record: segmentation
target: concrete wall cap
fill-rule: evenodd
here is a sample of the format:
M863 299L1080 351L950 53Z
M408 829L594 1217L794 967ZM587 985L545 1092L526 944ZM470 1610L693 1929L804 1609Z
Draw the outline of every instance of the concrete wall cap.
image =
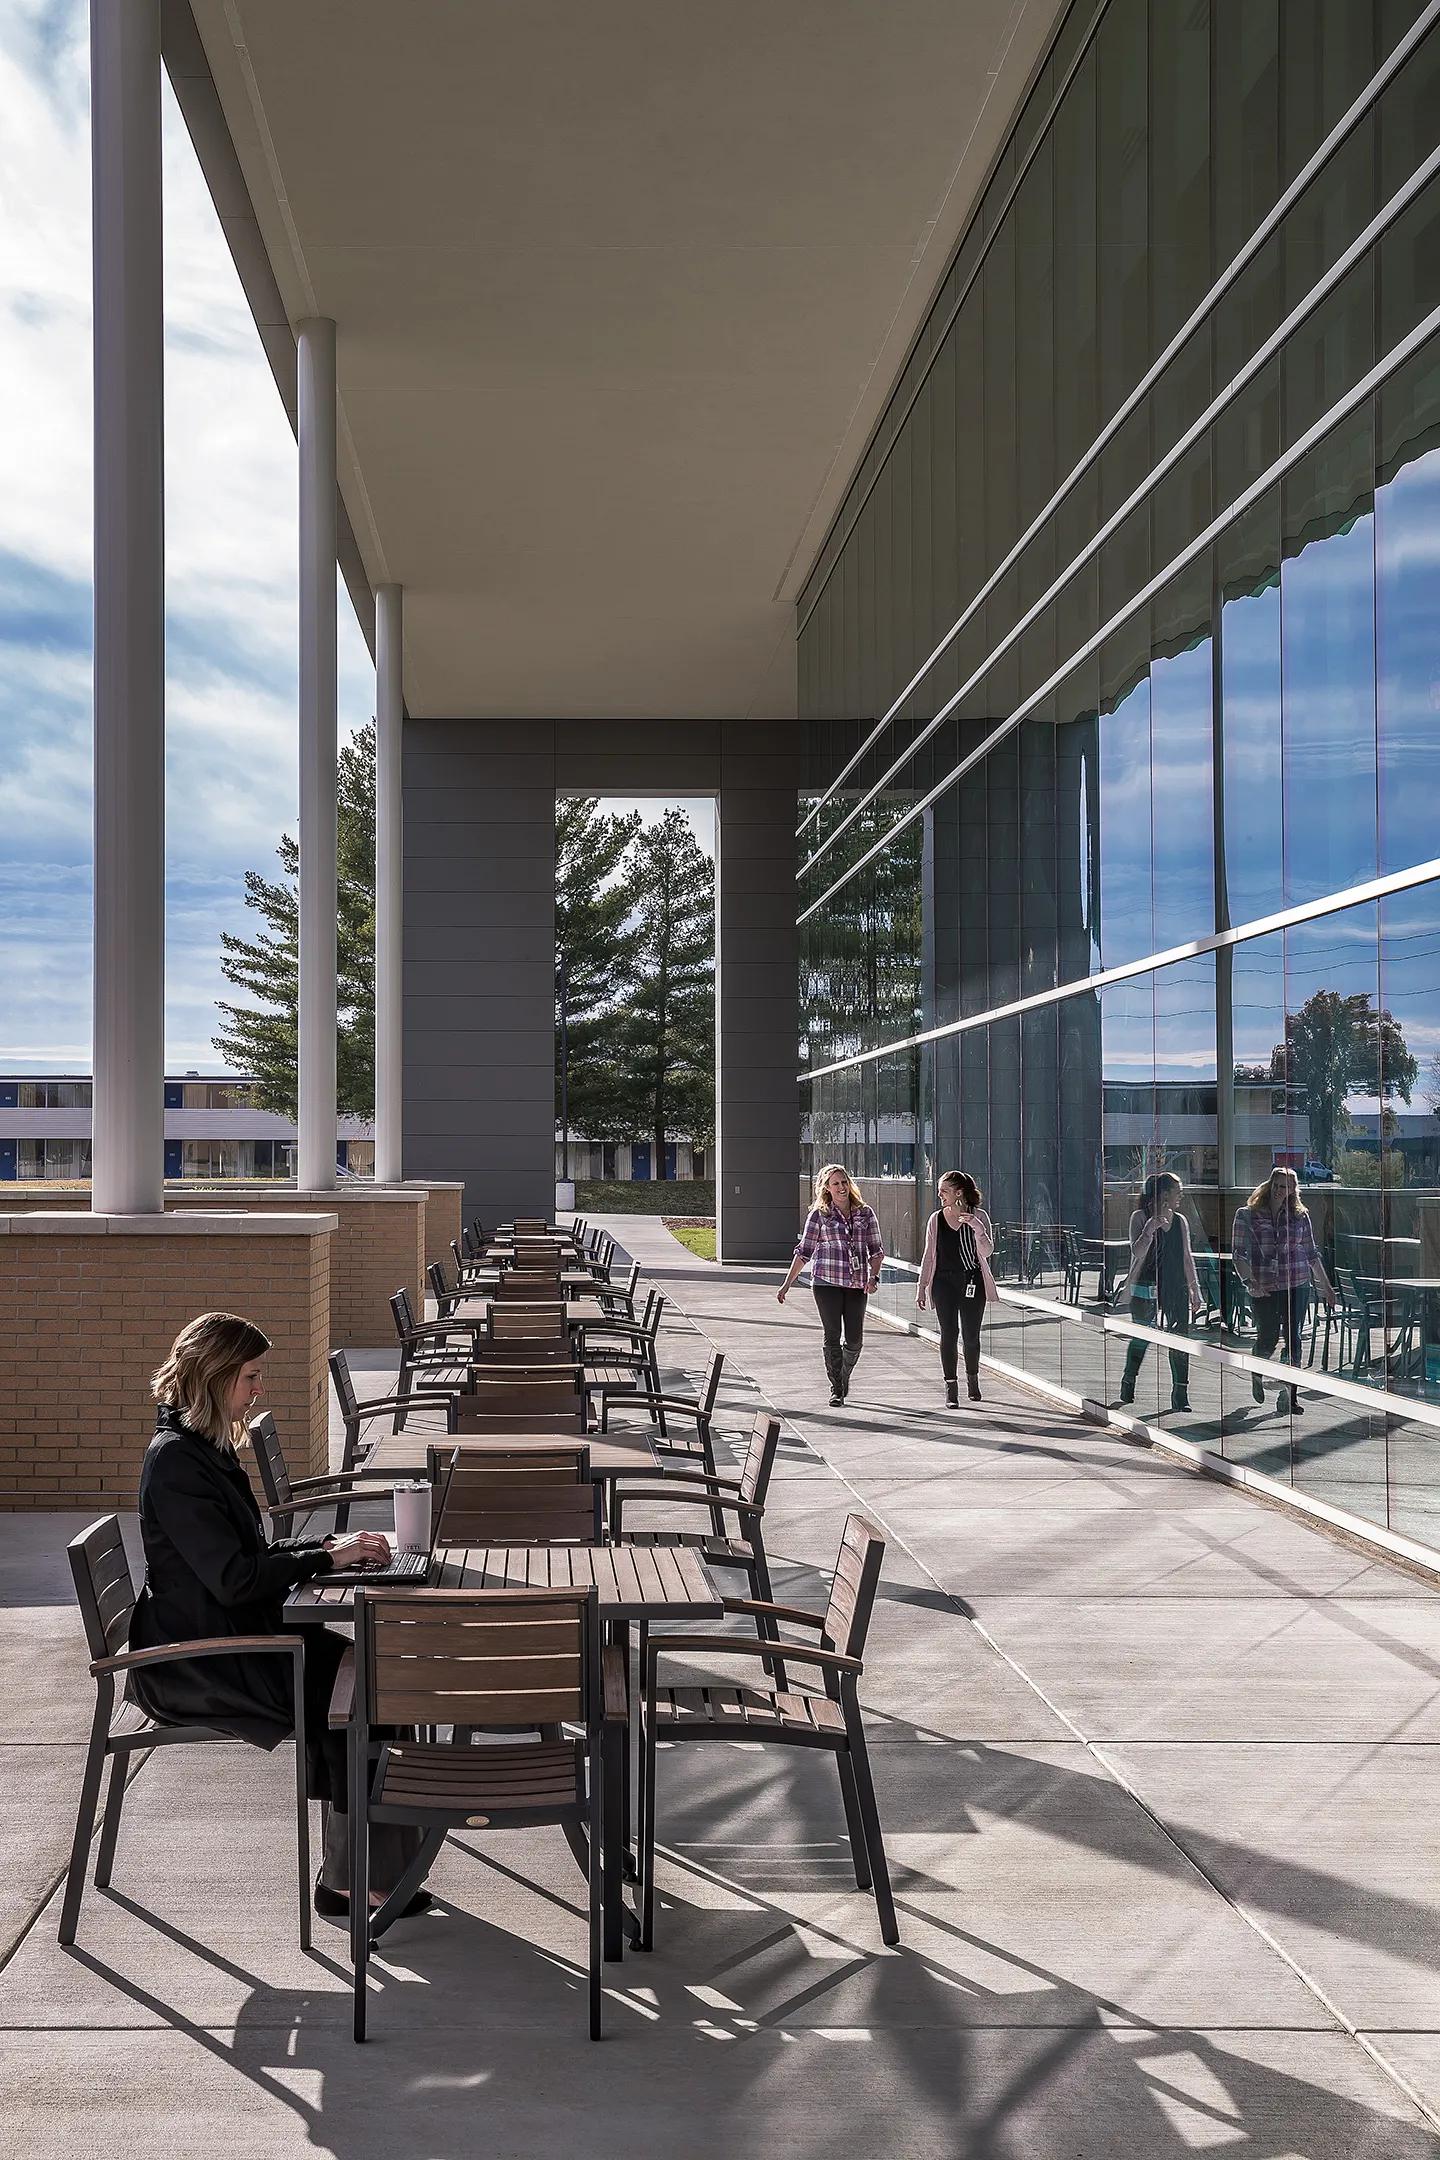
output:
M55 1237L99 1235L103 1234L194 1237L235 1236L322 1236L339 1230L338 1214L258 1214L246 1211L143 1215L99 1215L86 1211L48 1213L37 1211L0 1216L0 1233Z

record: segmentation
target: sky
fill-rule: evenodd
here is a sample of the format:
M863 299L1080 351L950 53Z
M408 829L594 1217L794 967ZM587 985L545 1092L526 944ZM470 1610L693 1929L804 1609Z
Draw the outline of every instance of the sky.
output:
M0 0L0 375L8 423L0 439L0 1071L89 1071L91 1051L91 350L87 7L82 0ZM251 934L258 921L242 905L245 869L273 872L276 843L297 812L297 467L294 441L182 120L164 85L166 378L167 684L166 1070L219 1071L216 1000L229 994L219 970L221 930ZM339 595L339 703L342 738L373 714L374 671L343 585ZM713 853L713 803L684 803L706 851ZM608 804L658 818L668 805L649 800Z
M0 440L0 1070L89 1070L91 893L91 381L88 12L83 0L0 0L0 374L7 418ZM220 930L253 927L242 902L245 869L273 870L276 841L296 817L297 468L294 441L169 85L164 91L167 488L167 1069L223 1070L214 1046ZM341 734L365 723L373 711L373 668L343 587L340 593Z

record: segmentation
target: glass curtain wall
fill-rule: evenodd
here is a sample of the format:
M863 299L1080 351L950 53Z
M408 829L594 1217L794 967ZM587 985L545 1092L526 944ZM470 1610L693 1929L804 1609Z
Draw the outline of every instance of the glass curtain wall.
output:
M842 1158L876 1195L890 1251L915 1262L939 1171L963 1163L984 1186L1011 1302L991 1318L991 1353L1081 1394L1134 1410L1370 1516L1428 1535L1424 1404L1440 1405L1440 837L1433 811L1440 732L1440 23L1406 0L1114 0L1069 10L799 601L799 678L808 760L799 813L803 1171ZM1131 1298L1132 1229L1162 1173L1177 1181L1195 1275L1180 1301ZM1278 1327L1252 1199L1276 1168L1295 1170L1316 1262ZM1300 1390L1199 1352L1207 1346L1303 1364Z

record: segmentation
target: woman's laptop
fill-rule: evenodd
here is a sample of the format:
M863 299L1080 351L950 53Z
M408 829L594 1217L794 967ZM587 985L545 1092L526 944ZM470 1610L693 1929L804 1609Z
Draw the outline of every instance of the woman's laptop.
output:
M400 1582L425 1582L430 1564L429 1556L423 1553L402 1550L393 1553L389 1562L382 1566L365 1566L336 1569L317 1580L325 1585L382 1585Z

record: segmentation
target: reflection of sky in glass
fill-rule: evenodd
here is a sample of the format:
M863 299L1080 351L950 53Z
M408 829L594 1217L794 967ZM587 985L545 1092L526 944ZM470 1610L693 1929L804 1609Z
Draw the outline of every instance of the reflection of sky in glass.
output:
M1102 993L1102 1037L1103 1077L1107 1082L1150 1083L1154 1069L1154 1027L1153 976L1145 975L1106 987Z
M1375 1006L1378 990L1377 910L1373 901L1306 924L1295 925L1286 934L1286 1007L1293 1016L1299 1014L1308 1000L1321 991L1334 991L1342 996L1365 995ZM1372 1097L1351 1093L1345 1097L1346 1108L1356 1113L1377 1108Z
M1216 1069L1214 956L1209 954L1157 971L1154 977L1154 1058L1157 1083L1201 1082L1215 1079Z
M1440 729L1440 450L1434 450L1405 468L1377 494L1377 634L1380 754L1379 782L1381 873L1391 872L1440 856L1440 840L1435 813L1435 748Z
M1283 905L1281 736L1280 594L1278 582L1258 594L1228 601L1222 614L1222 678L1225 793L1226 876L1230 922L1237 926L1276 911Z
M1172 658L1153 661L1151 672L1152 816L1154 840L1153 936L1157 951L1209 934L1214 928L1213 812L1212 789L1212 648L1208 637L1191 650Z
M1308 546L1282 566L1283 745L1285 804L1286 898L1293 904L1366 881L1376 875L1375 784L1374 518L1364 515L1349 530Z
M1434 883L1390 897L1381 903L1381 992L1383 1005L1392 1012L1419 1067L1408 1112L1440 1114L1440 886ZM1407 1107L1397 1099L1391 1106L1403 1113Z
M1282 934L1277 932L1233 948L1232 973L1233 1056L1236 1067L1269 1069L1274 1047L1284 1039L1284 963Z
M1099 722L1100 772L1101 943L1104 966L1112 967L1154 951L1151 911L1150 686L1147 677Z

